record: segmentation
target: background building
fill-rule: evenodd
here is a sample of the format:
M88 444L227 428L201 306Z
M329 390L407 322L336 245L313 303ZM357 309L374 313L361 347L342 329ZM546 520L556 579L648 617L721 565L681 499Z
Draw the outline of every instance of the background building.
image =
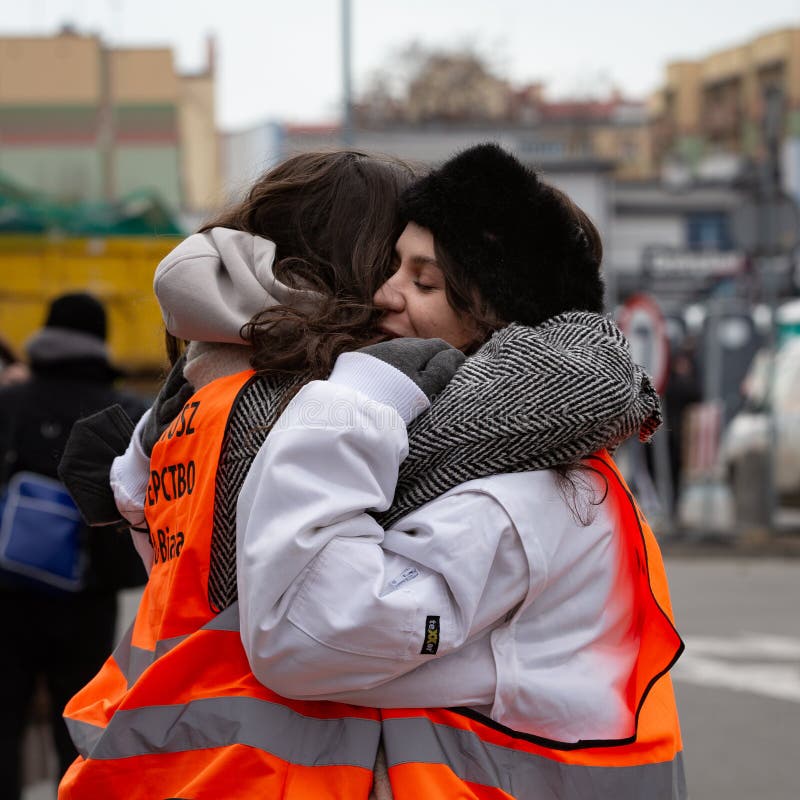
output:
M67 27L54 37L0 37L0 172L27 189L36 189L58 200L76 201L115 200L135 191L153 192L173 210L200 211L220 201L220 181L218 150L214 113L214 43L209 41L207 67L201 74L178 75L171 48L108 48L98 36L79 34Z
M615 161L593 156L590 149L567 146L537 128L500 122L476 124L429 124L425 125L395 124L372 128L360 127L352 133L350 146L370 152L391 154L426 169L445 160L458 151L480 142L494 141L541 171L547 179L567 192L593 219L604 237L610 235L612 186ZM342 131L339 125L295 126L267 123L245 131L223 135L224 184L231 196L237 196L256 175L278 161L294 153L342 146Z
M545 84L538 82L516 84L496 71L490 56L469 48L449 50L428 49L412 44L401 53L392 69L376 74L353 108L355 127L362 133L421 128L458 134L471 129L499 128L513 132L513 136L536 142L539 150L551 158L612 159L616 176L627 178L650 178L655 170L650 144L651 132L645 103L626 98L612 86L596 86L591 93L560 100L549 100Z
M734 173L746 159L764 160L766 148L763 123L767 108L765 100L768 91L779 92L781 99L783 151L789 178L798 173L797 142L800 137L800 28L784 28L754 38L740 45L712 53L699 60L674 62L667 65L664 85L651 100L654 157L659 163L676 162L687 166L695 174ZM797 193L797 184L789 187Z
M738 293L749 273L749 260L733 240L734 212L742 203L742 193L727 185L698 184L688 187L670 187L659 181L647 182L619 182L614 186L613 209L613 229L606 243L608 256L613 263L621 297L639 291L650 291L667 307L675 308L687 303L702 301L711 294Z

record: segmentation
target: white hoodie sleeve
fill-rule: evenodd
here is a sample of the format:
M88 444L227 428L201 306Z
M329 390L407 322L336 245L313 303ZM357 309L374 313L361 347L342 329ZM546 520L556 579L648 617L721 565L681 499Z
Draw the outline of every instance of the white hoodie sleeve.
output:
M367 511L388 509L394 492L400 463L407 453L406 412L415 405L414 384L393 368L360 353L338 362L330 381L309 383L292 401L257 455L239 497L237 563L242 640L255 675L273 690L290 697L343 699L373 705L446 705L491 703L495 692L489 635L524 598L529 585L527 562L515 527L498 502L484 493L454 490L404 519L395 530L385 531Z
M153 409L148 409L140 419L135 427L129 444L124 454L114 459L110 470L110 484L118 510L132 527L130 532L133 544L142 561L148 575L153 567L153 549L147 532L135 529L146 525L144 508L146 492L150 474L150 458L145 454L141 444L141 432Z
M141 442L141 433L153 410L149 408L139 420L135 427L125 453L113 460L110 471L110 484L117 507L123 517L133 526L143 525L145 518L144 508L147 488L150 475L150 457L144 452Z

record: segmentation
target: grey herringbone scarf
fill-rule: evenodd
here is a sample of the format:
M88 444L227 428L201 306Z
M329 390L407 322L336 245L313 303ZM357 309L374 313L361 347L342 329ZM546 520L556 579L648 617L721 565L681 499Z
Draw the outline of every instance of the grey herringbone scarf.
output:
M574 462L604 447L613 448L634 434L646 442L661 422L660 402L648 375L632 361L629 346L620 329L607 317L586 312L566 312L533 328L513 324L497 332L476 354L468 358L428 412L409 426L409 454L402 464L393 506L376 517L386 528L415 509L461 483L495 474L545 469Z
M635 434L646 441L661 423L659 399L646 372L632 362L628 343L617 326L607 317L583 312L566 312L534 328L513 324L497 332L475 355L469 357L430 409L409 427L409 454L400 467L399 480L391 509L374 515L385 528L451 488L467 481L495 474L545 469L574 462L604 447L612 448ZM240 488L254 458L279 413L286 393L295 389L300 381L274 378L253 379L238 395L226 432L217 473L209 599L213 609L225 609L236 597L235 562L235 508Z

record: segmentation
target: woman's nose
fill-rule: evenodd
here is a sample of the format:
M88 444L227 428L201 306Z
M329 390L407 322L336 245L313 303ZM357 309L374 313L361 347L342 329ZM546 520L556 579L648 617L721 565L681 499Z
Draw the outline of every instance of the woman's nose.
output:
M402 311L404 304L402 293L396 287L393 283L392 279L389 279L378 289L373 298L375 305L384 310L396 312Z

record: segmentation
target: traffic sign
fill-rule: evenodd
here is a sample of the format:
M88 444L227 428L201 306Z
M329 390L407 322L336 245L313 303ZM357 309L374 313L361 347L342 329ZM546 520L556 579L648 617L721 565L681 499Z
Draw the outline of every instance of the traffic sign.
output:
M640 365L650 374L656 391L660 394L665 390L668 376L669 346L666 321L656 300L650 295L639 293L628 298L618 311L617 322L630 343L633 360Z

